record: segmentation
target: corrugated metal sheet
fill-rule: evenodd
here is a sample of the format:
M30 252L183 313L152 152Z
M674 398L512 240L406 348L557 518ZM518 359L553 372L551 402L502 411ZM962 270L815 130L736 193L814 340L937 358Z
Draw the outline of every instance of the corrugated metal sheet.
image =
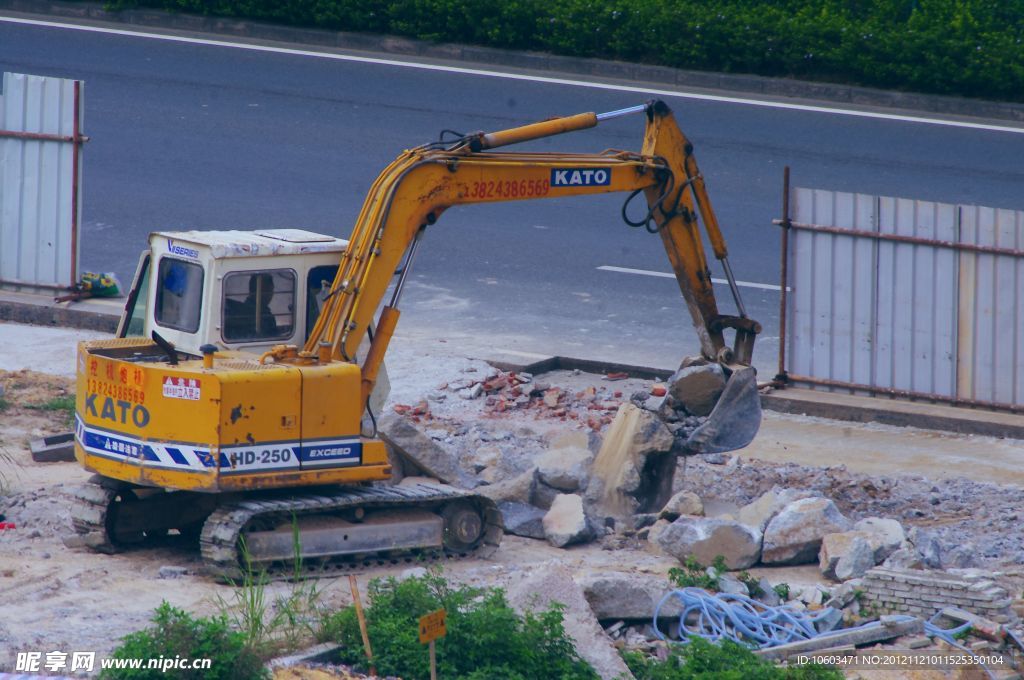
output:
M787 308L787 371L793 375L887 391L938 396L949 400L1015 406L1024 405L1024 252L1024 212L798 188L791 192L791 231L788 263L792 290ZM991 253L957 247L957 243L997 250Z
M75 282L79 253L72 226L80 221L80 205L74 205L74 145L66 141L40 140L0 136L0 282L9 288L14 283L41 286L69 286ZM0 101L0 130L57 135L70 138L75 133L75 80L5 73ZM79 126L81 126L81 103L79 103Z

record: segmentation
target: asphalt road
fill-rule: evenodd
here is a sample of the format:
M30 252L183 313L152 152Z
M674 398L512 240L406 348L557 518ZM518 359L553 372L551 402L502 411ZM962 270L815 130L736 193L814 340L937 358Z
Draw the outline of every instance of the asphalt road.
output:
M84 79L87 135L82 256L84 269L114 271L127 283L149 231L173 229L297 227L347 236L374 176L402 149L435 139L442 128L464 131L501 129L556 115L619 109L649 98L640 93L293 55L0 22L0 70ZM621 196L455 207L428 231L405 298L401 333L479 356L502 352L557 354L670 367L683 355L696 351L696 341L673 279L598 269L606 266L665 272L670 271L659 239L620 221ZM779 234L770 221L780 215L782 167L789 164L796 185L1020 209L1022 204L1024 138L1021 134L665 96L692 141L730 247L736 277L749 283L779 283ZM537 150L599 151L610 147L639 150L643 120L627 116L588 131L534 143ZM744 286L747 310L766 327L755 360L762 372L774 373L778 342L778 292ZM727 287L719 286L720 301L729 298Z

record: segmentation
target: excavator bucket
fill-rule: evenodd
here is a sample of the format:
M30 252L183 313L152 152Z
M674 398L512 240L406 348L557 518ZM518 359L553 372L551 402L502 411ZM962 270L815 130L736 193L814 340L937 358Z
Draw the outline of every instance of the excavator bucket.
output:
M748 366L733 370L717 403L706 421L692 433L685 443L683 455L722 453L743 448L751 442L759 430L762 414L755 370Z

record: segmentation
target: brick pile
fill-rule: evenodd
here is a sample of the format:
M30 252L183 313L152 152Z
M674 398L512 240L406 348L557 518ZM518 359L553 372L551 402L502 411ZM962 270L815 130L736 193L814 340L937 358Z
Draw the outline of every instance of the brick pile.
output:
M895 613L906 613L927 619L946 606L957 607L999 623L1009 623L1017 619L1011 608L1012 601L1006 590L990 578L982 575L966 576L939 571L904 570L877 567L866 573L859 588L863 593L861 604L868 607L875 606L882 610Z

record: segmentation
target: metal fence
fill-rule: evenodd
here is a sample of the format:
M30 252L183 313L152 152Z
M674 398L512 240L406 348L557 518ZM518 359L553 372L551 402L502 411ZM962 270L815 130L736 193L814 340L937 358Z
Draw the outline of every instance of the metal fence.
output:
M790 381L827 389L889 395L1024 412L1024 212L801 188L787 189L783 220L777 221L784 226L783 286L791 289L784 297L780 370Z
M82 102L83 84L79 81L4 72L0 103L0 287L20 289L64 289L75 283L78 275L79 243L78 232L81 213L81 147L86 138L82 134Z

